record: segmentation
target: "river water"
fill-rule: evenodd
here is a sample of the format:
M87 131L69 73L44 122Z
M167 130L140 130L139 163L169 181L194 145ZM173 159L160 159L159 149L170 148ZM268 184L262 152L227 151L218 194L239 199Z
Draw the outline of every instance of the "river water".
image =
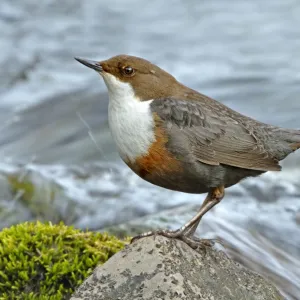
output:
M0 211L7 211L1 218L1 227L26 220L39 219L63 220L78 227L132 233L163 226L175 229L195 213L204 196L187 195L164 190L144 182L128 170L118 157L107 124L107 97L105 85L98 76L75 61L74 56L100 60L122 53L141 56L161 66L185 84L223 102L234 109L261 121L292 128L300 128L300 17L300 2L296 0L234 0L230 1L214 0L172 0L168 1L118 0L63 1L53 0L2 0L0 4L0 124L1 186ZM269 173L259 178L247 180L229 190L223 202L205 217L199 234L222 238L227 244L227 251L240 262L270 278L289 299L300 299L300 152L292 155L283 163L284 169L281 173ZM55 196L47 206L47 212L40 209L48 200L41 199L26 205L8 189L7 180L8 174L16 174L33 182L45 199L50 186L55 189Z

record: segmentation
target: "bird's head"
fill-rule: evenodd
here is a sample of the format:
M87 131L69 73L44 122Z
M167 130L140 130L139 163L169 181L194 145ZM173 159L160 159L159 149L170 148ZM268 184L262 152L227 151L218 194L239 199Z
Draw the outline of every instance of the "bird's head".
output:
M172 92L174 92L178 83L174 77L157 66L146 60L138 57L126 55L119 55L103 61L96 61L80 58L74 58L84 65L96 71L102 76L109 91L111 93L122 95L122 93L128 93L128 88L131 88L135 96L141 101L164 97L172 96Z

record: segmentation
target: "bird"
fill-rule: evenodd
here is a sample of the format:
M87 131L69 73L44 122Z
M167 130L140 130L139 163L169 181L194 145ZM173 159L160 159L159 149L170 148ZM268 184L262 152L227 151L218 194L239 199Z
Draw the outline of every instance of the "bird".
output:
M121 158L130 169L143 179L153 184L170 190L192 194L208 193L197 214L185 224L176 230L163 229L146 232L132 238L132 242L144 237L155 235L160 235L181 240L193 248L206 246L208 241L195 237L195 232L203 216L224 198L226 188L232 186L249 177L256 177L268 171L280 171L282 166L278 163L300 147L300 130L283 128L264 123L239 113L218 101L186 86L178 81L170 74L161 68L147 60L139 57L121 54L102 61L96 61L75 57L77 61L99 73L105 82L109 95L108 114L109 126L118 151Z

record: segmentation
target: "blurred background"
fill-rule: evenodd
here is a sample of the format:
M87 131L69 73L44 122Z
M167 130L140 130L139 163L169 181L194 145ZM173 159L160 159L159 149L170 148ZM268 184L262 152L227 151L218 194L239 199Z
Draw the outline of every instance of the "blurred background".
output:
M28 220L50 220L54 222L64 221L77 227L108 231L119 236L130 235L159 227L176 229L195 214L205 195L191 195L172 192L144 182L129 170L118 157L107 125L107 92L101 78L74 60L74 55L99 61L118 54L130 54L144 57L165 69L186 85L198 90L251 117L283 127L300 128L300 2L296 0L201 0L144 1L140 0L92 0L88 1L70 0L1 0L0 7L0 158L0 228ZM246 180L228 190L224 201L205 216L198 233L206 237L220 237L226 244L226 251L238 261L269 278L288 299L300 299L300 153L291 155L283 164L284 170L279 173L268 173L258 178Z

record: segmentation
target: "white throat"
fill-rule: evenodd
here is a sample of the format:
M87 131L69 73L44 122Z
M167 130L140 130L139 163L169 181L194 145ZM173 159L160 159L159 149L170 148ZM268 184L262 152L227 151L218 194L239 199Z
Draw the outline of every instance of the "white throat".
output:
M146 155L150 147L155 140L154 127L154 122L150 107L150 105L153 100L141 101L134 95L134 92L130 84L121 81L111 74L105 73L104 72L103 77L108 89L109 97L109 105L108 110L109 124L111 131L121 157L124 160L133 162L137 158Z

